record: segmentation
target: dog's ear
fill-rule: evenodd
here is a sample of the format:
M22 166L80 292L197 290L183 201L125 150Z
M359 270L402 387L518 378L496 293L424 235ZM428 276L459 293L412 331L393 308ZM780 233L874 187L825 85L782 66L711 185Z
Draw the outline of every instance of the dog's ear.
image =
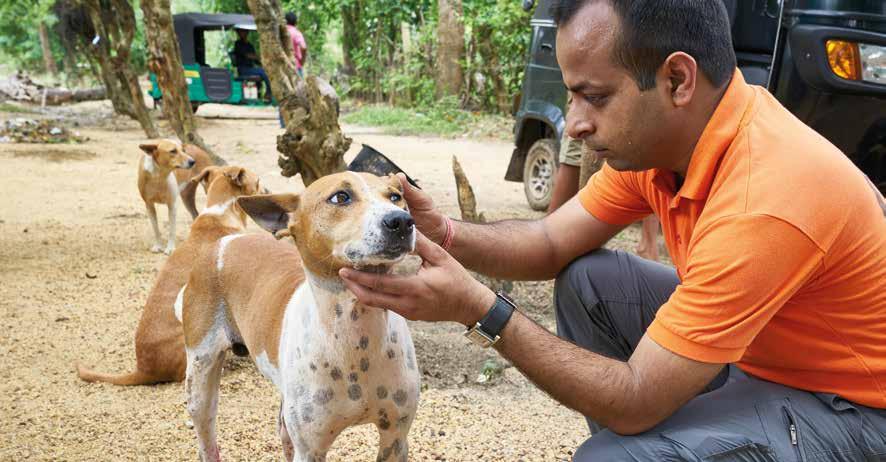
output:
M235 167L237 168L227 169L226 174L230 179L233 183L239 187L242 187L244 183L243 183L246 170L241 167Z
M159 141L151 141L139 144L139 148L148 155L155 156L156 154L159 143Z
M194 186L199 185L197 184L203 183L207 186L206 182L211 179L211 174L220 167L214 166L207 167L195 177L191 178L190 183Z
M259 226L275 235L278 231L288 228L289 220L289 213L294 211L298 208L300 197L295 194L272 194L270 195L242 196L237 199L237 203Z

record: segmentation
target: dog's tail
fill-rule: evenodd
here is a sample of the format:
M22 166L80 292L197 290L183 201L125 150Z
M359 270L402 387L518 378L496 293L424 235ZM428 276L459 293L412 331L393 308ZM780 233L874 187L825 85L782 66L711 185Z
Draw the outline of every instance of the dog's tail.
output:
M131 373L117 374L109 374L101 373L89 370L78 364L76 364L77 370L79 378L87 382L103 382L125 386L153 384L164 381L143 372L137 370Z

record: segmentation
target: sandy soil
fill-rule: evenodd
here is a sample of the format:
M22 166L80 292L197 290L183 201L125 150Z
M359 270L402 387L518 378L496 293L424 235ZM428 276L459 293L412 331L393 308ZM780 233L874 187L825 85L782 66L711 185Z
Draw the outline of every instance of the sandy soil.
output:
M134 122L111 116L108 103L85 103L52 111L91 140L79 145L0 144L0 330L0 461L47 460L196 460L196 441L188 421L181 384L127 388L80 382L73 370L76 361L108 371L129 370L134 363L132 337L144 301L164 256L150 253L150 227L136 189L137 144L144 136ZM548 398L493 353L473 347L462 338L460 326L411 323L424 382L419 411L409 440L412 460L566 460L588 433L581 417ZM443 210L455 216L458 212L450 156L457 155L477 193L479 206L491 218L538 216L525 203L521 184L502 181L512 147L508 141L392 137L364 127L344 127L355 142L345 159L350 160L365 142L388 155L421 183ZM281 452L275 428L278 395L249 361L229 361L222 380L219 433L223 456L230 460L279 460ZM301 190L301 180L281 177L276 164L275 136L280 132L273 111L206 106L199 110L202 135L223 158L255 170L273 191ZM329 460L374 460L378 440L373 426L348 429L336 442ZM520 305L544 326L554 329L550 282L517 284L514 291ZM488 384L475 381L487 358L506 366L502 375ZM613 245L632 249L639 233L629 228ZM178 235L185 237L189 219L180 207ZM46 115L0 113L0 120L17 116L42 117Z

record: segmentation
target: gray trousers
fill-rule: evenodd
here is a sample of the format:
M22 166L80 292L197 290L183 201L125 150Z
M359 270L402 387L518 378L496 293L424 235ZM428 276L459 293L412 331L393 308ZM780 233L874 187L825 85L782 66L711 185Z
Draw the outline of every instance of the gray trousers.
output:
M704 391L659 425L639 435L622 436L601 428L589 419L589 425L594 436L581 445L573 455L576 461L886 461L886 410L870 408L853 403L833 394L807 392L753 377L730 364ZM661 306L671 295L679 281L673 268L620 251L597 250L571 263L557 278L555 294L559 335L582 347L608 357L627 361Z

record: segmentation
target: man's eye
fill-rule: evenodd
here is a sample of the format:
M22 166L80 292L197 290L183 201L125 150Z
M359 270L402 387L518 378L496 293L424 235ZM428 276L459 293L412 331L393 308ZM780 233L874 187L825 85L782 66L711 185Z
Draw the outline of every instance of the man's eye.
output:
M343 191L339 191L332 195L328 200L329 203L336 205L344 205L350 203L351 197L347 192Z
M390 198L391 201L394 202L399 202L402 198L402 196L400 194L396 193L391 193Z
M588 103L594 106L600 106L604 105L608 97L609 96L603 95L585 95L584 98Z

